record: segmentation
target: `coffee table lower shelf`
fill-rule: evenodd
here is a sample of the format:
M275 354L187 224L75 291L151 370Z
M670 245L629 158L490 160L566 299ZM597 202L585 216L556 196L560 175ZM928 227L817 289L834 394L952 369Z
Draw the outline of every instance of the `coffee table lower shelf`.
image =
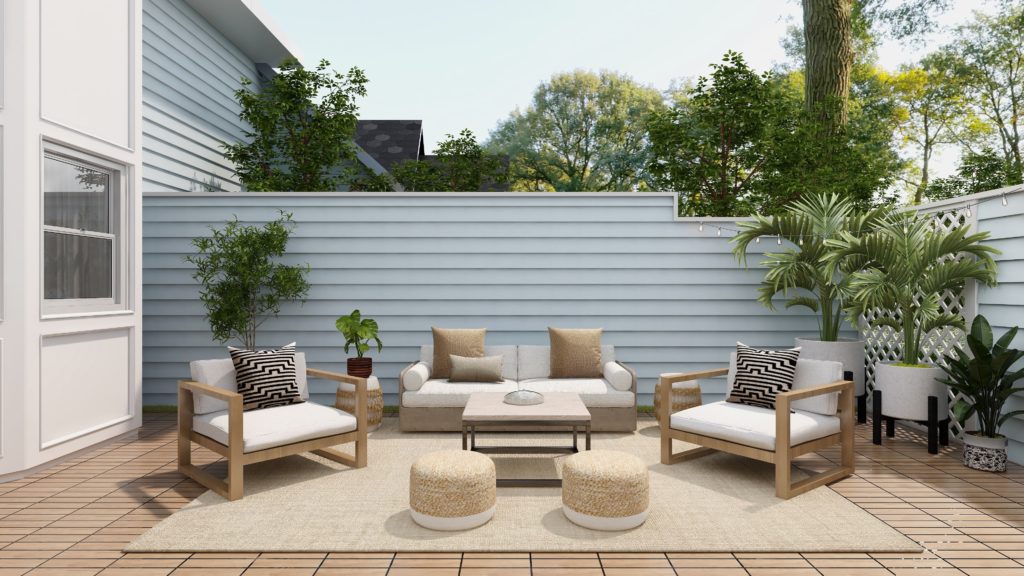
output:
M571 454L579 452L578 433L583 432L585 436L585 450L591 450L591 421L562 421L554 422L549 420L535 421L521 421L479 422L463 422L462 431L462 449L486 454L522 454L526 455L545 454ZM476 446L476 436L479 428L498 427L504 428L521 426L542 429L571 429L573 440L571 446L518 445L502 446ZM496 482L497 487L561 487L563 481L559 478L550 479L528 478L504 479L499 477Z

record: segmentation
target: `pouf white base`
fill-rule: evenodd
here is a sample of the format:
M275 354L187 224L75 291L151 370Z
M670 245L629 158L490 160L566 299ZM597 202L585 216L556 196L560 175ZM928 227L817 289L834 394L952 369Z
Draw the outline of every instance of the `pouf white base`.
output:
M568 507L563 505L563 512L568 519L575 524L589 529L603 531L621 531L633 529L641 525L646 521L648 514L647 510L639 514L623 517L601 517L583 514L575 511Z
M491 508L480 513L468 516L458 517L441 517L425 515L411 509L410 510L412 518L418 525L432 530L443 531L458 531L472 529L487 523L494 516L495 508L493 505Z

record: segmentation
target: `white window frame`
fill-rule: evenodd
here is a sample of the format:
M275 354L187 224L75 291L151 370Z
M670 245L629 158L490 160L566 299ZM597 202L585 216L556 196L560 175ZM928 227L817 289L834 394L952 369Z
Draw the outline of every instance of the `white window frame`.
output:
M62 317L126 311L128 270L126 270L128 225L127 166L95 155L44 140L40 161L40 281L43 318L54 316ZM108 216L111 234L45 225L45 162L48 157L56 157L61 161L110 174ZM111 241L111 297L98 298L52 299L45 298L45 233L53 233L81 237L106 239Z

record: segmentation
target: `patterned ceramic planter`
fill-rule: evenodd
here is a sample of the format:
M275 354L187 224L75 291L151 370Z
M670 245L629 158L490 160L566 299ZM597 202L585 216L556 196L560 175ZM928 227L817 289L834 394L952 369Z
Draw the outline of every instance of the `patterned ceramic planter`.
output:
M994 472L1005 472L1007 464L1007 439L1001 436L994 438L978 435L974 433L964 433L963 438L964 442L963 461L964 465L975 470Z

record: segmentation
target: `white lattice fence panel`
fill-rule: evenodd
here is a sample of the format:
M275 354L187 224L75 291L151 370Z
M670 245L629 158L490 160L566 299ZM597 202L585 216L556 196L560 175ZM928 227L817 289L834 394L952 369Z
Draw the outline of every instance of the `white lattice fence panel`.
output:
M872 327L870 321L876 318L887 316L898 319L893 312L878 309L860 318L861 332L866 344L866 385L869 392L874 389L875 375L875 365L879 362L895 361L900 357L903 346L900 333L890 327ZM944 329L930 333L922 344L922 361L942 364L946 353L963 344L963 334L958 329ZM967 289L959 293L945 292L940 299L940 311L964 316L968 324L973 318L974 312L968 304ZM933 213L933 226L945 230L950 230L973 223L966 209ZM959 438L964 430L949 411L950 433ZM959 396L950 392L950 408L959 400Z

